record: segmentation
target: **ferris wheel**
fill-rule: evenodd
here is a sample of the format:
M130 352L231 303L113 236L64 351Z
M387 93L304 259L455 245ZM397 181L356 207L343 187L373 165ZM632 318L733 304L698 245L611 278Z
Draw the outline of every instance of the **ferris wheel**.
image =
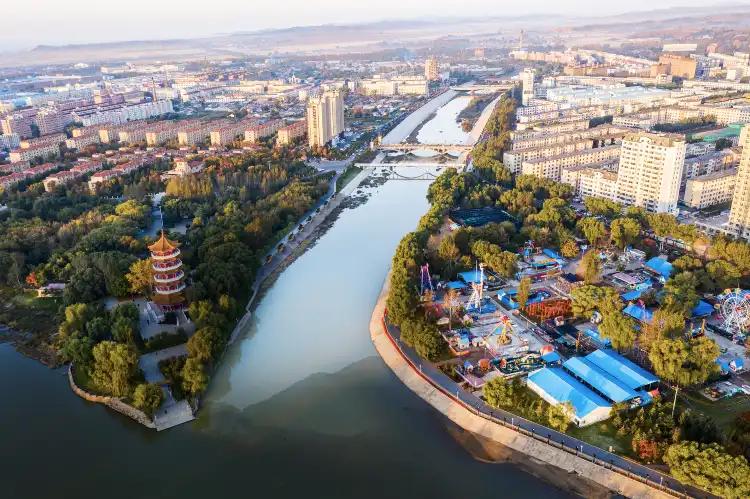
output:
M747 326L750 321L750 292L739 289L732 290L726 290L722 296L721 307L721 312L724 319L722 326L723 329L736 335L747 331Z

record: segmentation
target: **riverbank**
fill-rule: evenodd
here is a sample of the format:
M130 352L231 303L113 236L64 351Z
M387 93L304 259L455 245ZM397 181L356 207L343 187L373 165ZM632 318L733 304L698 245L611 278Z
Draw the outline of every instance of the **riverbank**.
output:
M625 472L619 472L600 460L590 458L566 447L546 443L544 438L527 431L523 433L518 426L497 423L481 417L454 397L449 395L422 372L422 365L418 367L406 358L385 329L384 313L389 289L390 271L385 280L370 321L370 335L376 349L385 362L403 383L424 400L446 416L459 427L475 436L501 445L514 453L514 458L548 476L562 488L572 476L586 480L579 486L586 487L596 484L603 488L632 498L667 498L675 496L631 477ZM488 450L483 445L484 453ZM550 473L550 469L558 471Z

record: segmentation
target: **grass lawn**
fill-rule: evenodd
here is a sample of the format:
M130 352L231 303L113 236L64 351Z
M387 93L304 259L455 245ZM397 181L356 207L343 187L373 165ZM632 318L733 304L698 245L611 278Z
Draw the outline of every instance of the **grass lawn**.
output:
M571 425L566 433L573 437L606 450L611 446L614 452L620 455L632 457L632 448L629 436L617 436L615 426L611 423L611 419L604 422L595 424L585 427L579 427ZM602 424L606 424L607 429L605 433L601 431Z
M359 174L363 169L359 167L348 167L341 176L337 179L336 186L336 192L340 191Z
M739 394L713 402L707 399L697 392L692 390L685 392L680 392L677 403L677 412L691 408L695 413L702 413L712 418L720 429L729 427L740 413L750 411L750 397L743 394ZM674 392L663 387L663 395L665 400L672 401L674 397Z
M59 310L62 305L62 298L37 298L35 293L23 292L10 288L3 288L0 292L0 323L6 324L15 329L30 332L36 335L48 337L58 329L60 317Z

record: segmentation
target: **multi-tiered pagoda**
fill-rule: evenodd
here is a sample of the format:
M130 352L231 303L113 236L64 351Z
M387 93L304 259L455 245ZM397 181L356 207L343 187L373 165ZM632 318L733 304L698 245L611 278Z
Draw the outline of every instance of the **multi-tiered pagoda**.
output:
M159 306L162 311L182 310L185 304L184 290L186 286L184 281L185 277L179 249L180 243L168 240L162 231L161 238L155 243L149 246L154 274L154 285L153 302Z

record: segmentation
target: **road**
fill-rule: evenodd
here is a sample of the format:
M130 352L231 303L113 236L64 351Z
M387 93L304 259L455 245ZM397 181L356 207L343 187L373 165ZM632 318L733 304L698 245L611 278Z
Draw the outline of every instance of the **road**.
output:
M691 487L686 487L674 478L649 467L636 463L625 458L518 416L504 410L490 407L475 395L463 389L431 364L426 362L418 356L414 350L400 341L400 328L387 323L387 332L395 342L404 355L428 377L435 384L488 419L512 424L542 437L546 437L557 443L561 443L568 447L593 458L605 464L609 464L651 481L661 484L681 493L687 492L690 497L720 499L702 490Z

